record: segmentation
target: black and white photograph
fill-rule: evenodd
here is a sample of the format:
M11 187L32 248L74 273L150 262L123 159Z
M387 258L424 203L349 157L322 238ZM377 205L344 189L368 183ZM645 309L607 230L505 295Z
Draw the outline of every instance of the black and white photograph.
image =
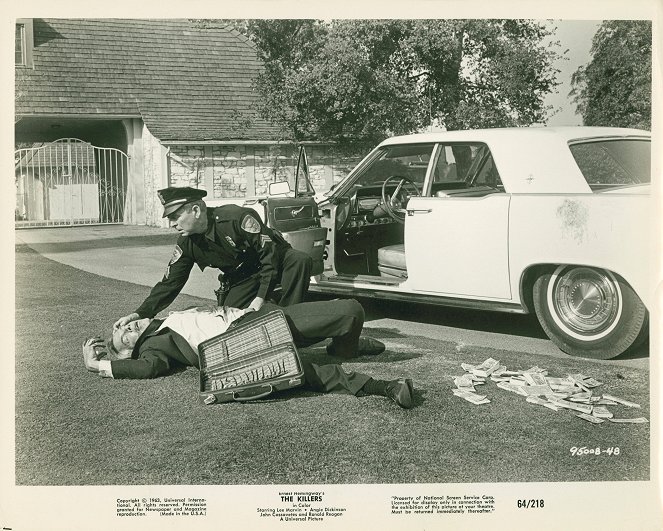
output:
M12 1L5 22L3 145L7 172L12 159L15 185L5 187L9 255L6 313L13 344L3 379L0 527L4 530L179 529L241 525L248 529L561 529L661 529L660 482L661 156L661 3L653 0L562 3L556 7L526 3L385 2L362 5L284 2L162 4L90 6L71 0L58 5Z

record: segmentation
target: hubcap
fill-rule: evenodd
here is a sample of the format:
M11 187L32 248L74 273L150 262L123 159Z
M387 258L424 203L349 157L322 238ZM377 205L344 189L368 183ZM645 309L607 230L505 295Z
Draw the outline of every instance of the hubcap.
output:
M602 336L609 332L616 322L621 312L621 297L616 283L611 274L588 268L571 268L562 273L563 268L558 268L551 280L552 288L551 299L553 311L567 329L580 335L587 339L591 336Z

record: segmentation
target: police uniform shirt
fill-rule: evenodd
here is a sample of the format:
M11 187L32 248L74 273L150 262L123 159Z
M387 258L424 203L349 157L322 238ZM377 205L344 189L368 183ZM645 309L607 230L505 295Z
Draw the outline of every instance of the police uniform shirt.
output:
M208 227L206 233L179 237L163 278L153 288L148 296L136 312L142 318L155 316L175 299L188 280L193 265L197 264L201 271L208 267L219 268L232 284L259 272L259 288L256 296L265 299L278 278L277 269L280 257L290 246L279 233L265 226L255 211L233 205L227 205L216 208L208 208Z

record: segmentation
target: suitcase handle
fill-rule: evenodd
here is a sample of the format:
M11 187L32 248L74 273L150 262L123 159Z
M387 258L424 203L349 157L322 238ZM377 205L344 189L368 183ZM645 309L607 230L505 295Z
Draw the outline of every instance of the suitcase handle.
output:
M273 389L272 385L267 385L267 390L263 392L254 395L246 396L240 396L238 392L233 392L233 400L241 402L246 401L254 400L262 398L272 393Z

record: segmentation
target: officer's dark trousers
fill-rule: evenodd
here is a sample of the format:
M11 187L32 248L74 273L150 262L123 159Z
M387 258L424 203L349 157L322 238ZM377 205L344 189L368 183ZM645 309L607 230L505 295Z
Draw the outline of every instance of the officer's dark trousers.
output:
M336 356L350 358L357 355L358 342L364 324L364 309L354 298L328 301L308 302L282 308L268 303L263 306L260 311L247 314L241 321L246 322L276 309L282 309L297 347L307 347L331 337L331 349ZM315 391L349 394L356 394L371 377L352 371L345 371L339 364L318 365L302 360L307 385Z
M306 253L290 248L285 253L277 268L280 273L278 280L282 289L279 305L284 307L303 302L309 287L312 268L312 259ZM256 296L260 285L260 274L254 274L246 279L231 286L223 303L224 305L239 308L246 308ZM271 290L275 286L270 286Z

